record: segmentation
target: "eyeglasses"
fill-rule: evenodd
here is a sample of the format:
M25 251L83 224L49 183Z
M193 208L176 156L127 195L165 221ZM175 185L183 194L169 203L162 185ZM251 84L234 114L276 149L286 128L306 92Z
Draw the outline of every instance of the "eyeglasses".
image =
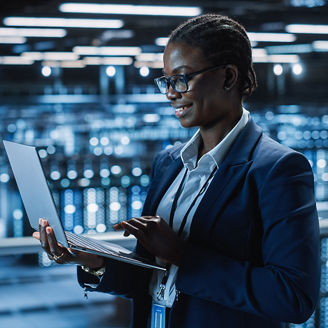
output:
M168 92L169 86L171 86L175 92L181 93L185 93L189 90L188 81L189 81L195 76L205 72L225 67L225 65L215 65L217 66L212 66L198 71L187 74L183 74L173 75L169 77L164 76L154 79L156 85L158 86L159 90L162 94L166 94Z

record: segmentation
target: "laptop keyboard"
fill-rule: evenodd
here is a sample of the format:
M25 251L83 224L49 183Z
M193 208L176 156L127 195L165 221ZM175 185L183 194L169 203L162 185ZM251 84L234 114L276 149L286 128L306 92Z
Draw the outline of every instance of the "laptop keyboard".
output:
M97 241L90 238L79 235L66 231L65 234L68 241L73 245L75 245L79 247L94 250L100 252L102 252L106 254L119 255L118 253L106 247L105 242Z

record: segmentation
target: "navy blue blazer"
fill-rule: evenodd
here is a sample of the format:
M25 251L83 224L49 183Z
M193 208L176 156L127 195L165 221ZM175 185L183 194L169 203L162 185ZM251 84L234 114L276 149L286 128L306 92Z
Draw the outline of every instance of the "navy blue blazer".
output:
M307 159L302 154L281 145L262 133L262 129L250 119L233 144L214 177L194 215L186 251L180 265L175 288L181 293L169 313L169 327L184 328L214 327L227 328L274 328L283 327L283 322L301 323L307 320L314 310L318 299L320 280L319 228L313 186L313 174ZM106 272L100 284L95 290L133 298L134 302L133 327L146 327L150 312L151 300L148 294L148 288L151 271L108 259L106 263ZM162 197L183 166L180 156L181 145L161 152L156 158L153 165L151 183L144 206L143 215L155 215L157 207ZM79 269L78 278L81 285L94 279ZM144 256L151 256L138 244L137 251Z

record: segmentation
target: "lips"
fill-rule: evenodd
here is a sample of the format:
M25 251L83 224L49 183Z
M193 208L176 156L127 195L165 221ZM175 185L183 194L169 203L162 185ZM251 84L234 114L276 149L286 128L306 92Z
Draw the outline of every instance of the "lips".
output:
M192 104L186 104L175 108L175 116L178 118L180 118L186 115L192 107Z

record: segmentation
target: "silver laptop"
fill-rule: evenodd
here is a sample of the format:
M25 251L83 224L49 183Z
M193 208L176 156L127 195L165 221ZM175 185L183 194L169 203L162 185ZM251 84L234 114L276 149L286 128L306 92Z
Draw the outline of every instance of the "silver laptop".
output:
M48 220L49 224L53 229L58 242L67 247L78 250L103 256L124 262L152 269L166 270L165 268L140 257L136 254L127 249L116 244L100 241L90 238L72 233L64 230L60 219L40 161L36 147L30 146L8 141L3 141L17 184L30 224L35 230L39 230L39 218L44 218Z

